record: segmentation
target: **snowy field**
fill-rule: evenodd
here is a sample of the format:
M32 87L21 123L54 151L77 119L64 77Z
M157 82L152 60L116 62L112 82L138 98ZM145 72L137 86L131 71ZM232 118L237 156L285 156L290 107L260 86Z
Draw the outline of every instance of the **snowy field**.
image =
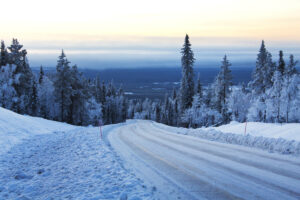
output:
M121 162L118 157L105 142L100 140L99 128L89 127L86 128L73 126L62 123L16 114L0 107L0 200L18 199L22 200L33 199L95 199L125 199L126 195L130 199L152 199L152 190L144 185L143 181L139 179L129 170L124 169ZM108 133L119 125L104 126L104 133Z

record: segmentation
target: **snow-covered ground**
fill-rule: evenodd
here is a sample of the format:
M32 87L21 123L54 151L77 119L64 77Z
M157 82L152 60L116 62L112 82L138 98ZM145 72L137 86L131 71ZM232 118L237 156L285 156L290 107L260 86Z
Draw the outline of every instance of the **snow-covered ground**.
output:
M99 127L80 127L29 116L23 116L4 109L0 107L0 200L15 199L125 199L133 200L144 199L260 199L300 199L300 159L296 148L288 150L294 155L283 155L245 146L256 146L266 137L268 142L269 147L279 140L284 140L284 151L278 152L287 152L287 148L299 143L297 134L298 124L279 125L273 124L255 124L248 123L247 132L250 135L244 136L244 124L234 123L216 128L196 129L175 128L149 121L139 120L130 120L122 124L103 126L104 137L100 138ZM291 143L292 138L295 143Z
M18 199L22 200L31 199L103 199L125 199L126 195L130 199L152 199L153 193L152 189L148 187L129 170L124 168L120 159L104 141L100 139L99 129L92 127L77 127L66 124L33 117L19 115L10 111L0 108L0 200ZM103 131L106 134L122 124L116 125L105 126Z
M112 146L121 156L126 162L125 166L135 170L135 173L149 184L154 186L161 199L266 199L275 200L300 199L300 161L299 157L287 155L276 154L253 148L238 145L226 144L181 134L176 134L187 130L163 125L149 121L139 121L116 128L107 136Z
M50 134L56 131L69 131L76 128L76 126L69 125L65 123L59 123L54 121L46 120L42 118L27 116L20 115L6 109L0 107L0 155L6 152L15 145L22 142L23 140L36 135Z
M235 122L231 122L230 124L219 126L221 127L205 128L203 130L209 129L213 129L224 133L245 134L245 126L246 128L246 134L249 134L253 136L261 136L271 138L281 138L289 140L295 140L300 141L300 123L278 124L270 123L252 122L244 123Z
M219 126L221 127L213 127L193 129L171 127L166 125L157 123L153 123L154 126L170 131L174 133L193 136L204 139L225 143L234 144L257 148L273 152L284 154L291 154L296 156L300 156L300 123L286 124L276 124L268 123L252 122L248 122L246 127L246 123L231 122L230 124ZM245 132L245 126L246 128L246 135Z

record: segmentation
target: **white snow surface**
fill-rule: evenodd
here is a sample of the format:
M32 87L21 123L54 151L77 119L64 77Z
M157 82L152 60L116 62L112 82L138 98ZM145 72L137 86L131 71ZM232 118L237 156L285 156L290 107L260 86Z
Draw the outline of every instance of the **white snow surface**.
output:
M69 131L76 128L76 126L69 125L65 123L61 123L44 119L42 118L28 116L24 116L13 112L4 108L0 107L0 155L6 152L15 145L32 136L52 133L56 131Z
M152 199L153 193L152 189L146 186L143 181L137 178L133 172L123 167L122 161L106 142L106 134L122 124L115 125L111 125L103 127L104 138L101 140L98 127L80 127L47 120L35 117L23 116L2 108L0 109L0 200L13 200L17 199L21 200L36 199L88 199L92 200L113 199L130 199L134 200L143 199Z
M229 124L220 126L221 127L217 127L202 129L204 130L208 129L212 129L223 132L224 133L245 134L245 126L246 128L246 134L248 134L252 136L261 136L271 138L282 138L288 140L295 140L300 141L300 123L277 124L271 123L251 122L247 122L247 126L246 127L246 123L241 123L233 121Z
M153 123L159 128L171 131L178 134L189 135L204 139L225 143L234 144L257 148L261 149L266 150L273 153L290 154L297 156L300 156L300 123L284 124L261 123L259 122L247 122L246 133L245 135L245 123L232 122L229 124L216 127L201 128L195 129L181 128L171 127L163 124Z

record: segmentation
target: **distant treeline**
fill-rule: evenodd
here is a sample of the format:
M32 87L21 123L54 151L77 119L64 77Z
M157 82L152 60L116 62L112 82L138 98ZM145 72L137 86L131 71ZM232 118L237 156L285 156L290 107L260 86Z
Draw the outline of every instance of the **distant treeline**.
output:
M232 120L243 122L247 120L267 122L300 122L300 107L299 74L295 67L297 63L291 54L287 63L284 59L283 52L279 52L279 62L273 62L271 54L267 50L263 41L258 53L255 68L248 84L233 85L232 79L231 64L226 55L221 62L221 67L212 84L203 87L202 74L195 79L194 64L195 59L188 36L187 34L181 52L182 56L181 61L182 65L181 74L180 88L174 88L172 94L166 94L164 101L135 99L129 100L125 97L123 88L116 88L112 82L106 83L97 76L90 78L85 77L78 69L76 65L71 66L63 50L57 61L56 72L52 74L45 74L42 65L37 76L32 72L27 59L27 53L19 43L17 39L13 39L12 44L6 48L4 42L1 42L0 63L0 106L22 114L27 114L78 125L96 125L100 119L106 124L122 122L128 119L148 119L174 126L196 127L216 125L227 123Z
M296 69L297 61L294 60L294 56L290 54L287 63L284 59L283 52L279 50L279 59L277 63L273 61L271 53L267 51L263 40L257 56L256 65L252 73L251 78L248 84L233 85L232 80L231 64L226 55L221 62L220 70L213 83L206 88L202 87L201 74L196 82L194 80L194 56L189 39L187 34L182 50L182 72L181 85L179 89L175 89L171 95L166 95L164 102L153 102L147 99L144 102L138 101L130 107L128 113L130 118L146 119L150 119L173 126L199 127L225 124L232 120L243 122L247 121L274 122L300 122L300 109L299 74Z
M92 79L86 79L78 70L76 65L71 66L63 51L57 60L56 73L50 77L46 76L41 65L38 77L33 74L28 62L26 50L22 50L23 45L20 45L17 39L13 39L11 46L6 48L4 42L1 43L0 68L0 106L14 111L21 114L25 114L42 117L48 119L60 121L78 125L87 125L91 124L96 125L101 119L107 124L122 122L126 120L127 112L127 100L124 96L122 88L115 88L112 82L108 84L101 83L99 78Z

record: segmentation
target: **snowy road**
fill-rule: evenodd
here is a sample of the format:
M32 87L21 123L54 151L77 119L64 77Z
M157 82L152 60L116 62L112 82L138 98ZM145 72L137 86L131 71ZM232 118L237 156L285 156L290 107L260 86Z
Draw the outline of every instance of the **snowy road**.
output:
M108 139L113 148L117 151L126 162L125 163L128 168L133 168L136 174L153 186L152 190L157 190L156 194L162 199L273 199L300 199L300 159L296 157L268 153L268 152L247 147L221 143L204 140L190 136L174 134L174 129L162 129L154 123L147 121L138 121L138 122L125 125L115 129L108 135Z

